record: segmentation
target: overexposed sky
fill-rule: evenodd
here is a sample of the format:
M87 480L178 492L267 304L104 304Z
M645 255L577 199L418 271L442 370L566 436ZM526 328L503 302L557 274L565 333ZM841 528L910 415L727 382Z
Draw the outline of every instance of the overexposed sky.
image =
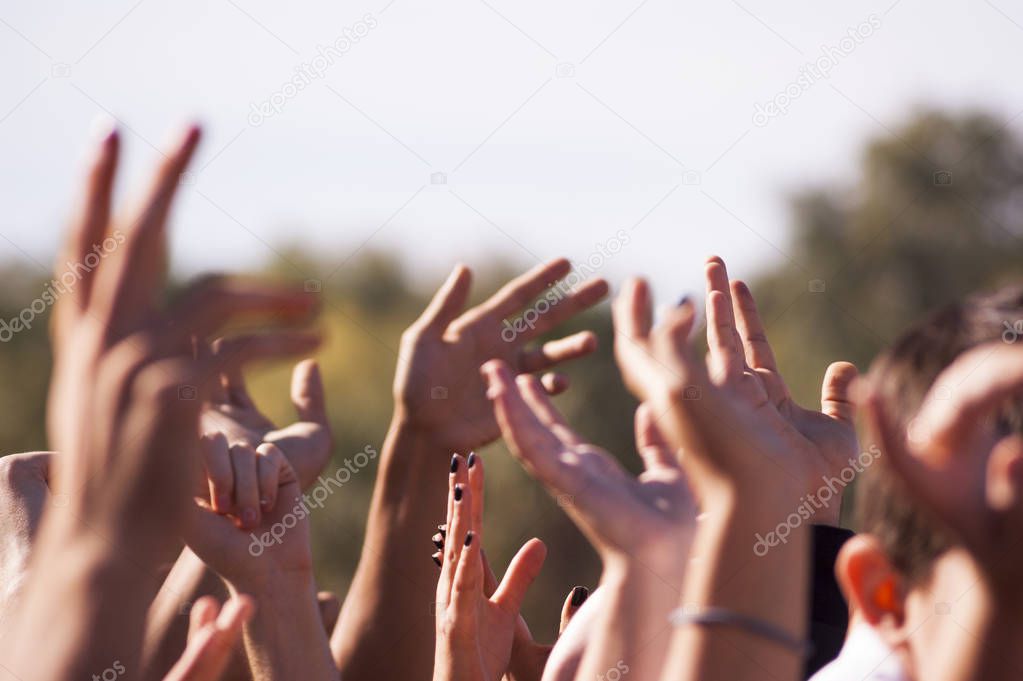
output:
M539 2L532 0L384 0L272 2L268 0L98 0L88 3L3 0L0 4L0 258L50 260L75 191L94 119L113 115L125 130L126 159L119 189L122 195L141 184L167 138L183 120L199 119L208 131L192 172L182 187L173 227L174 265L180 272L244 268L261 262L283 244L298 241L340 266L361 248L393 249L418 275L432 281L459 259L471 264L494 254L525 266L560 254L584 261L623 229L629 240L614 256L600 255L601 272L616 282L629 273L646 272L665 296L698 286L699 264L708 253L721 253L741 275L788 258L786 193L810 183L854 180L862 141L888 132L921 105L987 109L1015 127L1023 123L1023 95L1015 70L1023 61L1023 8L1006 0L908 0L850 3L734 1L622 0ZM296 91L284 87L302 68L309 74L321 49L356 31L364 33ZM755 111L788 90L792 95L785 112L753 120ZM281 106L270 115L256 116L260 103L273 99ZM828 66L827 78L805 70L811 62ZM813 278L813 262L799 264Z

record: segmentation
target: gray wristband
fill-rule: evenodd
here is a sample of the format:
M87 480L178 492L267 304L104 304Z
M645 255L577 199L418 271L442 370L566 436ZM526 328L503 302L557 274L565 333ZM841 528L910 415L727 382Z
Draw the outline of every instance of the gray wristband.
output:
M814 651L811 643L793 636L779 627L765 621L722 608L707 607L692 611L687 608L678 608L669 615L669 621L676 627L691 625L704 626L733 626L782 646L804 657L810 657Z

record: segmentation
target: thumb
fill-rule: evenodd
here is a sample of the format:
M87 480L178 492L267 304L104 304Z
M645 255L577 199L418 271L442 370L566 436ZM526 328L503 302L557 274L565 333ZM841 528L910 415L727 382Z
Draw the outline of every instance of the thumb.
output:
M835 419L851 424L854 418L855 405L851 395L851 387L859 375L856 366L848 362L841 361L833 363L828 367L822 384L821 401L823 413Z
M542 568L547 552L546 546L538 539L534 538L525 543L512 560L501 583L491 600L509 614L518 614L526 593Z
M291 399L301 420L312 422L326 426L328 421L327 416L323 383L318 364L315 360L308 359L300 362L295 366L292 376L291 387Z

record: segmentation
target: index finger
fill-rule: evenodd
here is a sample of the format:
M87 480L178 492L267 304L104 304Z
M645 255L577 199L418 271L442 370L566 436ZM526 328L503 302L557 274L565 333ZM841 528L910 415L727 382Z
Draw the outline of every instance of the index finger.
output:
M92 249L104 239L109 222L112 190L117 166L119 146L119 135L116 128L112 128L103 137L93 157L86 182L85 192L78 213L70 229L61 255L64 263L57 262L56 270L65 265L76 277L77 281L69 296L61 298L57 305L57 315L65 315L62 311L69 304L62 301L74 301L75 308L82 309L87 305L99 262L99 256ZM95 262L95 266L90 266L89 262ZM63 271L57 277L62 279Z
M555 282L565 276L571 269L571 263L566 258L560 258L538 265L507 283L496 293L481 306L487 310L498 315L502 318L507 317L529 304L533 299Z

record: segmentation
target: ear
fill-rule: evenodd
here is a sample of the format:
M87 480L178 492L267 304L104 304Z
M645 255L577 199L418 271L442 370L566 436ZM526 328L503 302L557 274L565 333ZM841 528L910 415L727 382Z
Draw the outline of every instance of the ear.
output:
M851 613L856 613L875 629L880 628L882 624L901 626L905 617L904 606L905 593L902 576L893 568L877 540L870 535L862 534L852 538L845 543L839 553L835 568L837 579L848 602Z
M1022 502L1023 484L1023 438L1017 435L1012 435L1001 440L996 444L988 460L987 473L986 495L988 503L991 508L1004 513L1018 512Z

